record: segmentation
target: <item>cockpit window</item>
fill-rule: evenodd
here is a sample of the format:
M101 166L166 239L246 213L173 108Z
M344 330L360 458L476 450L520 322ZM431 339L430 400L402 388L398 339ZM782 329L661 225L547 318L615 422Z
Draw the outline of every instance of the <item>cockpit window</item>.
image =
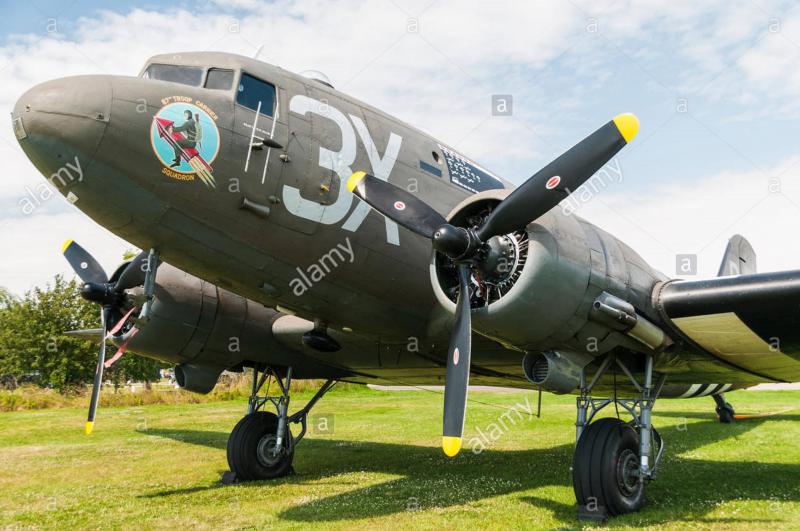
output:
M229 90L233 84L233 70L211 69L208 72L204 88L220 90Z
M273 112L275 99L275 86L269 83L262 81L247 74L243 73L238 88L236 100L238 104L245 106L266 116L273 116Z
M203 75L203 69L199 67L157 64L151 64L143 74L142 77L146 79L151 79L179 83L184 85L200 87Z

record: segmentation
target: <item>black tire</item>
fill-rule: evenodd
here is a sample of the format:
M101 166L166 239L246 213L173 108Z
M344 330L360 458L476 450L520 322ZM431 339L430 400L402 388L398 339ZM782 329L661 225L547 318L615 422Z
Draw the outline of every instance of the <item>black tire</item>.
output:
M227 456L229 467L235 475L237 481L253 481L273 479L292 473L292 463L294 450L291 432L287 427L288 438L284 438L284 451L278 457L272 457L268 451L272 442L273 448L278 425L278 417L272 413L260 411L246 416L239 421L232 431L228 441L227 450Z
M616 418L603 418L589 425L582 434L575 450L573 464L573 486L578 504L586 511L601 510L603 507L610 517L638 511L645 503L644 484L631 474L634 470L638 470L639 460L639 435L632 426Z
M727 424L732 424L735 420L735 411L732 405L726 402L723 407L717 407L716 410L720 423Z

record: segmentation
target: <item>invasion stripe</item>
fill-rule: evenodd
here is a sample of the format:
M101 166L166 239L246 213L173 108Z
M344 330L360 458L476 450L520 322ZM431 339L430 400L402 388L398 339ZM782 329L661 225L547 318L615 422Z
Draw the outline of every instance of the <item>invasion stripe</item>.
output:
M700 384L692 384L686 392L679 396L678 398L688 398L695 393L698 389L702 387L702 385Z

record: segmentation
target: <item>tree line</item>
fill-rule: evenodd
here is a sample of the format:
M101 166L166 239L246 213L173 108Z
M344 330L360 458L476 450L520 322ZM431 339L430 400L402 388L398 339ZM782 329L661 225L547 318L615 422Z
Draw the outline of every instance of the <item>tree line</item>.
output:
M28 291L21 297L16 297L4 288L0 288L0 387L12 388L24 383L53 388L63 392L79 389L93 381L97 360L98 342L64 334L64 331L100 328L100 310L97 305L84 300L80 295L81 283L57 275L51 284ZM106 370L104 379L118 385L130 380L149 382L158 380L159 369L168 366L155 361L126 353L111 368ZM109 357L114 353L113 346L108 346Z

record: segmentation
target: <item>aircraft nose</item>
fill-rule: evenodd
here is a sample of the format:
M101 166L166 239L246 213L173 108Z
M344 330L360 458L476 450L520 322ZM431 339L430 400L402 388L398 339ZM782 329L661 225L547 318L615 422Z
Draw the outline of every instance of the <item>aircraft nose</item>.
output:
M70 168L88 166L94 156L110 119L112 96L111 80L106 76L77 76L53 80L35 86L22 95L17 102L12 113L13 128L20 145L37 168L62 191L75 183L65 181ZM52 179L58 174L61 179Z

